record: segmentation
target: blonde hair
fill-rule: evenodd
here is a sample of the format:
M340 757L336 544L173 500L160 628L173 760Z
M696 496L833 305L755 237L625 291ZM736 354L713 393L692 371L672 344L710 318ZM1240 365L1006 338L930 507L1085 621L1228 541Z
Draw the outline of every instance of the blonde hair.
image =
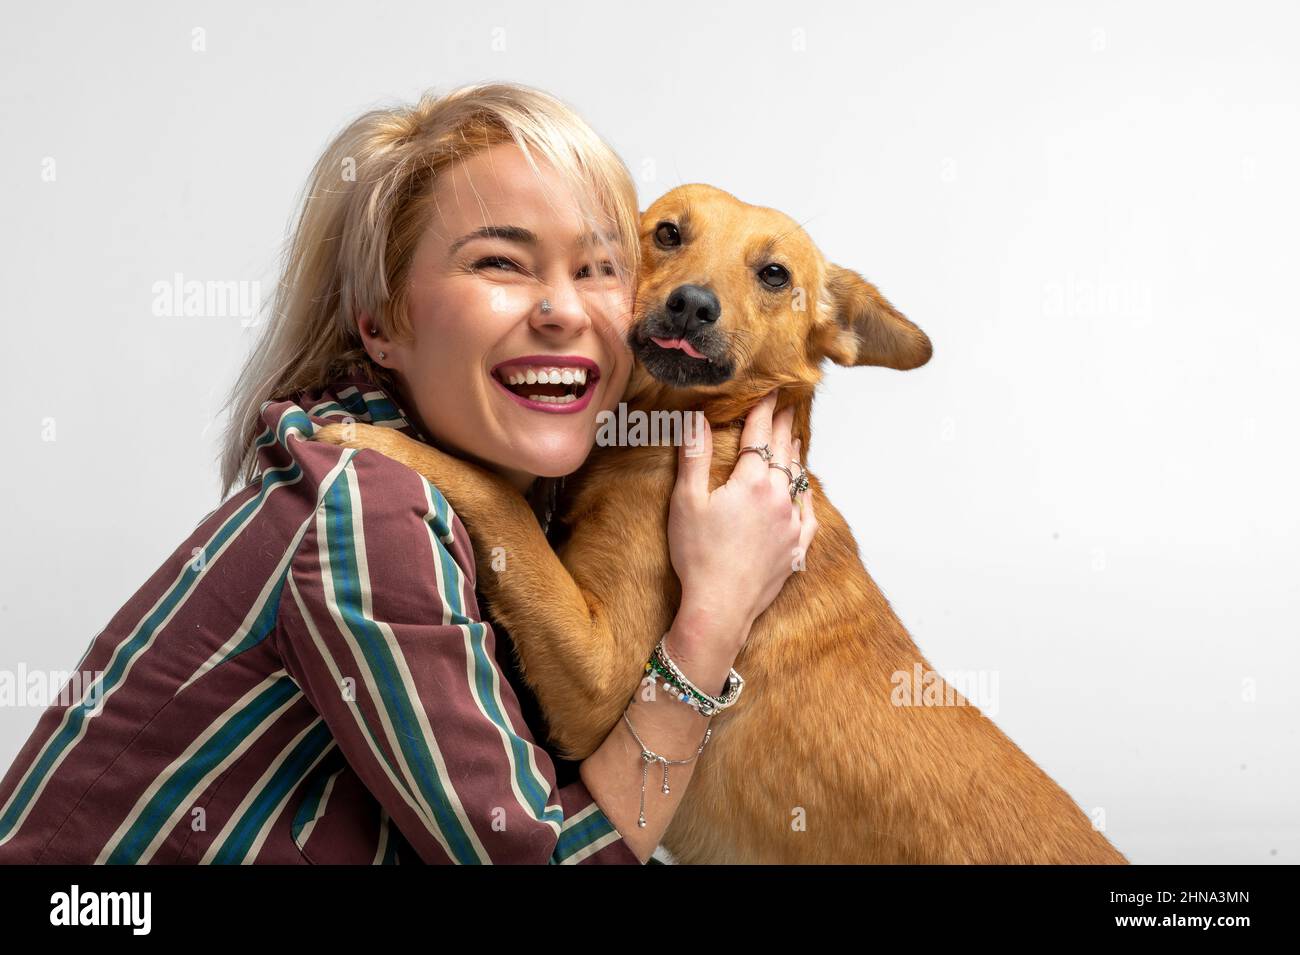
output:
M358 363L391 395L397 384L388 370L371 361L357 330L357 315L367 311L381 335L407 341L412 333L406 310L407 277L414 251L431 218L433 186L444 169L494 145L513 141L537 170L536 152L560 175L589 226L601 236L614 235L615 262L628 283L639 267L638 205L635 185L623 161L567 104L544 92L518 84L488 83L462 87L441 95L427 91L415 105L368 111L339 133L316 162L302 197L295 229L285 250L282 274L264 331L243 367L224 407L231 410L220 460L223 499L241 477L251 482L257 466L253 446L260 429L260 409L265 402L326 385Z

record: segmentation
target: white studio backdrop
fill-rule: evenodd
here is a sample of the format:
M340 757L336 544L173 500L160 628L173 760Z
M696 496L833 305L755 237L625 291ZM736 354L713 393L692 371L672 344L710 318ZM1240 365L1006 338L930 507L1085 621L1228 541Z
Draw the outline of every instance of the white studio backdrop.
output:
M254 334L240 318L155 315L155 284L176 279L256 283L269 298L282 237L309 169L330 136L360 111L469 82L510 79L543 88L572 103L621 154L638 180L643 206L678 183L704 181L794 216L833 260L863 272L934 340L935 358L922 370L832 369L816 406L810 463L855 531L867 566L936 668L994 675L997 723L1089 812L1103 812L1108 836L1135 862L1300 862L1298 527L1295 370L1300 333L1292 276L1300 256L1300 64L1294 45L1300 14L1292 3L777 3L481 4L175 3L14 7L0 36L4 321L10 366L0 542L0 669L71 670L91 639L217 501L218 409ZM0 770L7 768L38 719L38 707L0 706Z

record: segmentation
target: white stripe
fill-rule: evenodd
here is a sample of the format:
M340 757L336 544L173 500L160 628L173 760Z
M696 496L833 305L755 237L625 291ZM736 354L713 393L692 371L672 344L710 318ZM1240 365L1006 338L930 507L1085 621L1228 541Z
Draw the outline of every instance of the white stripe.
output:
M381 809L379 824L379 829L376 852L371 863L373 865L378 865L383 863L384 856L390 839L390 818L387 812Z

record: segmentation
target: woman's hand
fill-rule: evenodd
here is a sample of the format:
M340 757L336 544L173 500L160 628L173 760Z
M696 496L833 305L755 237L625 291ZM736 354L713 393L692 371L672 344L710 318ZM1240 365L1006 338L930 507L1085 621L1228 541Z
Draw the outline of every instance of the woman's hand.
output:
M739 455L729 481L710 492L709 483L713 437L706 421L697 447L679 451L677 481L671 498L668 531L671 560L682 586L682 601L673 642L722 641L713 651L739 653L753 622L775 598L805 552L817 528L808 489L798 496L799 504L791 500L789 479L783 470L768 465L758 453L748 452ZM769 445L775 462L788 466L798 459L798 447L791 442L793 411L789 406L773 417L777 394L774 389L747 415L740 447ZM679 647L690 656L701 656L701 646Z

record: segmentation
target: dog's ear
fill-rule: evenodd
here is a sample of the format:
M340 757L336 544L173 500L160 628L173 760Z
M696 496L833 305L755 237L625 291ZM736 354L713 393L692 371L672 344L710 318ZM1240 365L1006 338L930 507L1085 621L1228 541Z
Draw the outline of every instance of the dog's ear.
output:
M822 354L843 366L876 365L902 370L923 366L932 356L932 345L927 335L892 306L876 287L852 270L828 263L826 289L830 315L823 318L815 333L817 346Z

